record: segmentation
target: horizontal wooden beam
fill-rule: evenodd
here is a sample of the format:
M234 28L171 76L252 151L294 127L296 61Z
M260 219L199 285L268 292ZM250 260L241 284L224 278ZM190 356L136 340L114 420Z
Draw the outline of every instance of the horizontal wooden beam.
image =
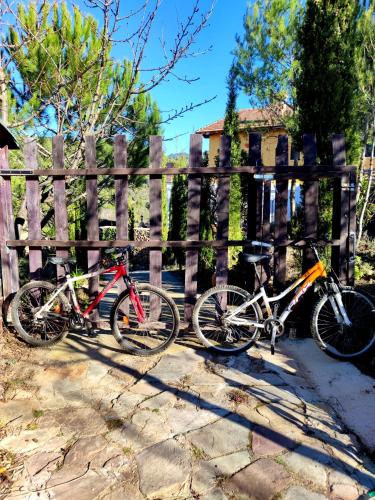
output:
M253 166L242 166L229 169L221 167L164 168L115 168L65 169L37 169L33 170L21 169L8 169L0 171L0 175L4 177L13 176L38 177L43 176L58 177L95 176L108 175L116 177L126 175L180 175L184 174L211 175L232 175L240 173L257 174L275 174L277 179L308 178L334 177L354 171L356 167L352 166L346 166L338 168L330 166L304 166L297 167L291 166L286 167L274 166L257 167Z
M83 248L110 248L123 247L130 245L140 249L145 248L202 248L207 247L224 248L234 246L251 246L252 240L208 240L196 241L192 240L182 241L162 241L158 240L140 241L123 240L101 241L77 240L62 241L60 240L7 240L5 244L9 247L41 247L64 248L76 247ZM290 245L295 241L291 240L278 241L276 245L282 247ZM340 244L339 240L333 240L329 245L334 246Z

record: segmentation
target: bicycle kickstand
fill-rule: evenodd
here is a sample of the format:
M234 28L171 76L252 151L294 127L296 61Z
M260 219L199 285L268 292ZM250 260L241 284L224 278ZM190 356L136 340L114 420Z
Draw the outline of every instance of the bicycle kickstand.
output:
M271 339L271 354L274 355L275 351L275 344L276 342L277 328L275 327L272 328Z

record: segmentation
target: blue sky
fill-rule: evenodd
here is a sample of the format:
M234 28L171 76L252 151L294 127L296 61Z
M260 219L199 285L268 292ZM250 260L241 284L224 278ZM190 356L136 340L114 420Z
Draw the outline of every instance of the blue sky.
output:
M177 138L165 142L164 147L167 154L173 153L188 152L189 144L189 135L199 128L224 116L226 100L226 79L233 57L232 52L235 46L235 37L236 33L242 34L242 25L247 3L246 0L216 0L208 25L200 34L194 47L197 51L203 51L212 46L210 51L202 55L182 61L178 65L176 71L177 75L200 78L196 82L189 84L171 78L169 82L164 82L152 91L152 95L166 119L170 110L179 109L192 103L199 103L212 97L217 96L213 101L186 113L181 117L164 126L164 138ZM164 37L167 43L173 39L176 29L176 19L184 20L191 11L195 0L163 0L154 27L148 47L144 66L155 66L160 61L161 53L160 36ZM121 0L122 16L128 12L129 6L133 7L140 4L140 0ZM113 54L116 58L123 59L126 50L123 45L119 45L113 49ZM238 103L238 108L249 107L247 96L239 96ZM211 5L211 0L200 0L201 11L207 11ZM88 11L82 0L78 2L83 11Z
M191 103L198 103L212 97L217 96L213 101L184 114L181 118L176 119L169 124L164 125L164 137L169 138L178 137L165 143L166 153L188 152L189 144L189 135L199 128L224 116L227 95L226 82L227 75L233 58L232 52L235 45L235 35L242 32L243 17L246 9L246 0L217 0L208 26L200 35L198 39L197 48L205 49L212 45L212 49L205 54L182 62L177 71L180 75L194 76L200 79L192 84L183 83L173 79L155 89L152 94L158 103L161 110L178 109ZM165 0L164 8L168 6L166 24L176 16L176 5L179 12L183 11L187 12L193 2L189 0L181 1ZM249 107L248 97L239 95L238 108ZM209 1L201 2L206 8L210 5Z

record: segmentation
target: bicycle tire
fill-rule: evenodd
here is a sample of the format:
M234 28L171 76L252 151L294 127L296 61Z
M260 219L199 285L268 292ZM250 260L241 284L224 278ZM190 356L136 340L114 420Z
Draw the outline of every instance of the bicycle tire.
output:
M345 360L358 359L366 354L375 347L375 306L371 297L364 292L352 287L343 287L342 292L342 299L349 318L353 324L351 327L341 326L337 324L332 308L328 300L329 294L324 294L316 304L313 310L311 321L311 331L313 339L321 350L331 357L340 360ZM351 348L356 350L349 351Z
M175 339L179 333L180 319L179 313L176 305L172 298L162 289L149 284L140 284L136 286L140 299L155 295L165 302L161 307L164 314L162 321L159 314L157 321L150 319L152 312L148 310L146 302L141 304L145 313L153 330L152 336L142 325L136 318L135 312L129 298L129 290L126 290L121 293L111 308L110 319L111 329L114 336L124 350L132 354L137 354L141 356L150 356L164 351ZM123 318L127 318L127 323L121 332L117 318L118 313L122 313ZM162 341L160 345L155 346L158 337L162 336ZM161 330L165 320L166 326L164 334ZM125 312L121 312L121 307L125 308ZM169 309L170 319L168 314Z
M63 315L61 321L57 319L53 320L41 319L39 324L26 318L28 313L33 318L37 308L40 307L37 303L38 299L35 293L31 300L35 300L34 304L30 302L30 309L29 313L25 304L28 292L32 290L44 289L50 291L50 295L56 290L56 286L51 283L44 281L32 281L19 289L14 298L11 305L12 311L12 318L13 326L20 337L31 346L36 347L44 347L53 345L63 339L67 333L68 329L68 321ZM69 301L63 293L60 293L57 298L62 303L63 311L68 311L70 307ZM52 323L57 330L50 338L51 333L47 331L47 327L52 328ZM27 326L34 323L30 330ZM38 338L44 336L47 338Z
M225 340L223 340L225 347L214 344L212 339L209 339L208 336L213 329L212 324L206 327L207 331L205 336L203 325L203 314L202 309L212 295L216 293L228 292L236 294L246 300L250 298L251 294L245 290L239 287L231 285L219 285L208 290L201 295L197 302L193 311L193 316L192 320L195 333L200 341L213 352L220 354L239 354L247 350L253 346L260 336L260 332L259 328L256 328L244 345L241 345L237 347L227 342L227 334L225 331ZM258 303L255 303L251 306L255 315L256 321L262 321L263 315ZM215 307L215 326L214 324L215 331L224 326L217 324L217 318L216 305ZM208 314L213 313L213 307L206 306L209 310ZM217 336L216 342L219 343L219 337ZM245 336L245 329L241 331Z

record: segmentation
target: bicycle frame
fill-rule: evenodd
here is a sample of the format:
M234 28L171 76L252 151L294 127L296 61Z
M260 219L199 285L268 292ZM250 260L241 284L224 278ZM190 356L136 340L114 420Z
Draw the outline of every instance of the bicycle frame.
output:
M36 313L35 317L39 318L49 310L55 299L59 294L64 293L67 288L70 291L75 313L87 319L93 310L108 292L112 289L119 279L124 278L128 276L126 268L124 264L118 264L107 269L103 269L77 277L71 277L69 273L66 273L66 281L56 291L42 308ZM78 302L73 283L79 280L92 278L103 274L115 272L115 276L108 284L95 298L89 305L86 310L82 311ZM145 315L139 297L136 293L134 284L128 280L124 281L129 289L129 296L136 312L138 321L142 324L145 320Z
M271 303L279 301L283 298L299 285L302 285L300 287L289 304L279 317L280 322L284 323L287 318L290 314L295 306L306 292L319 277L327 277L327 272L322 262L320 260L297 280L279 295L272 297L268 297L263 286L259 287L259 292L252 298L234 310L225 318L228 323L236 325L242 325L255 326L259 328L264 328L264 324L257 322L236 317L236 315L262 298L265 305L268 317L272 317Z

